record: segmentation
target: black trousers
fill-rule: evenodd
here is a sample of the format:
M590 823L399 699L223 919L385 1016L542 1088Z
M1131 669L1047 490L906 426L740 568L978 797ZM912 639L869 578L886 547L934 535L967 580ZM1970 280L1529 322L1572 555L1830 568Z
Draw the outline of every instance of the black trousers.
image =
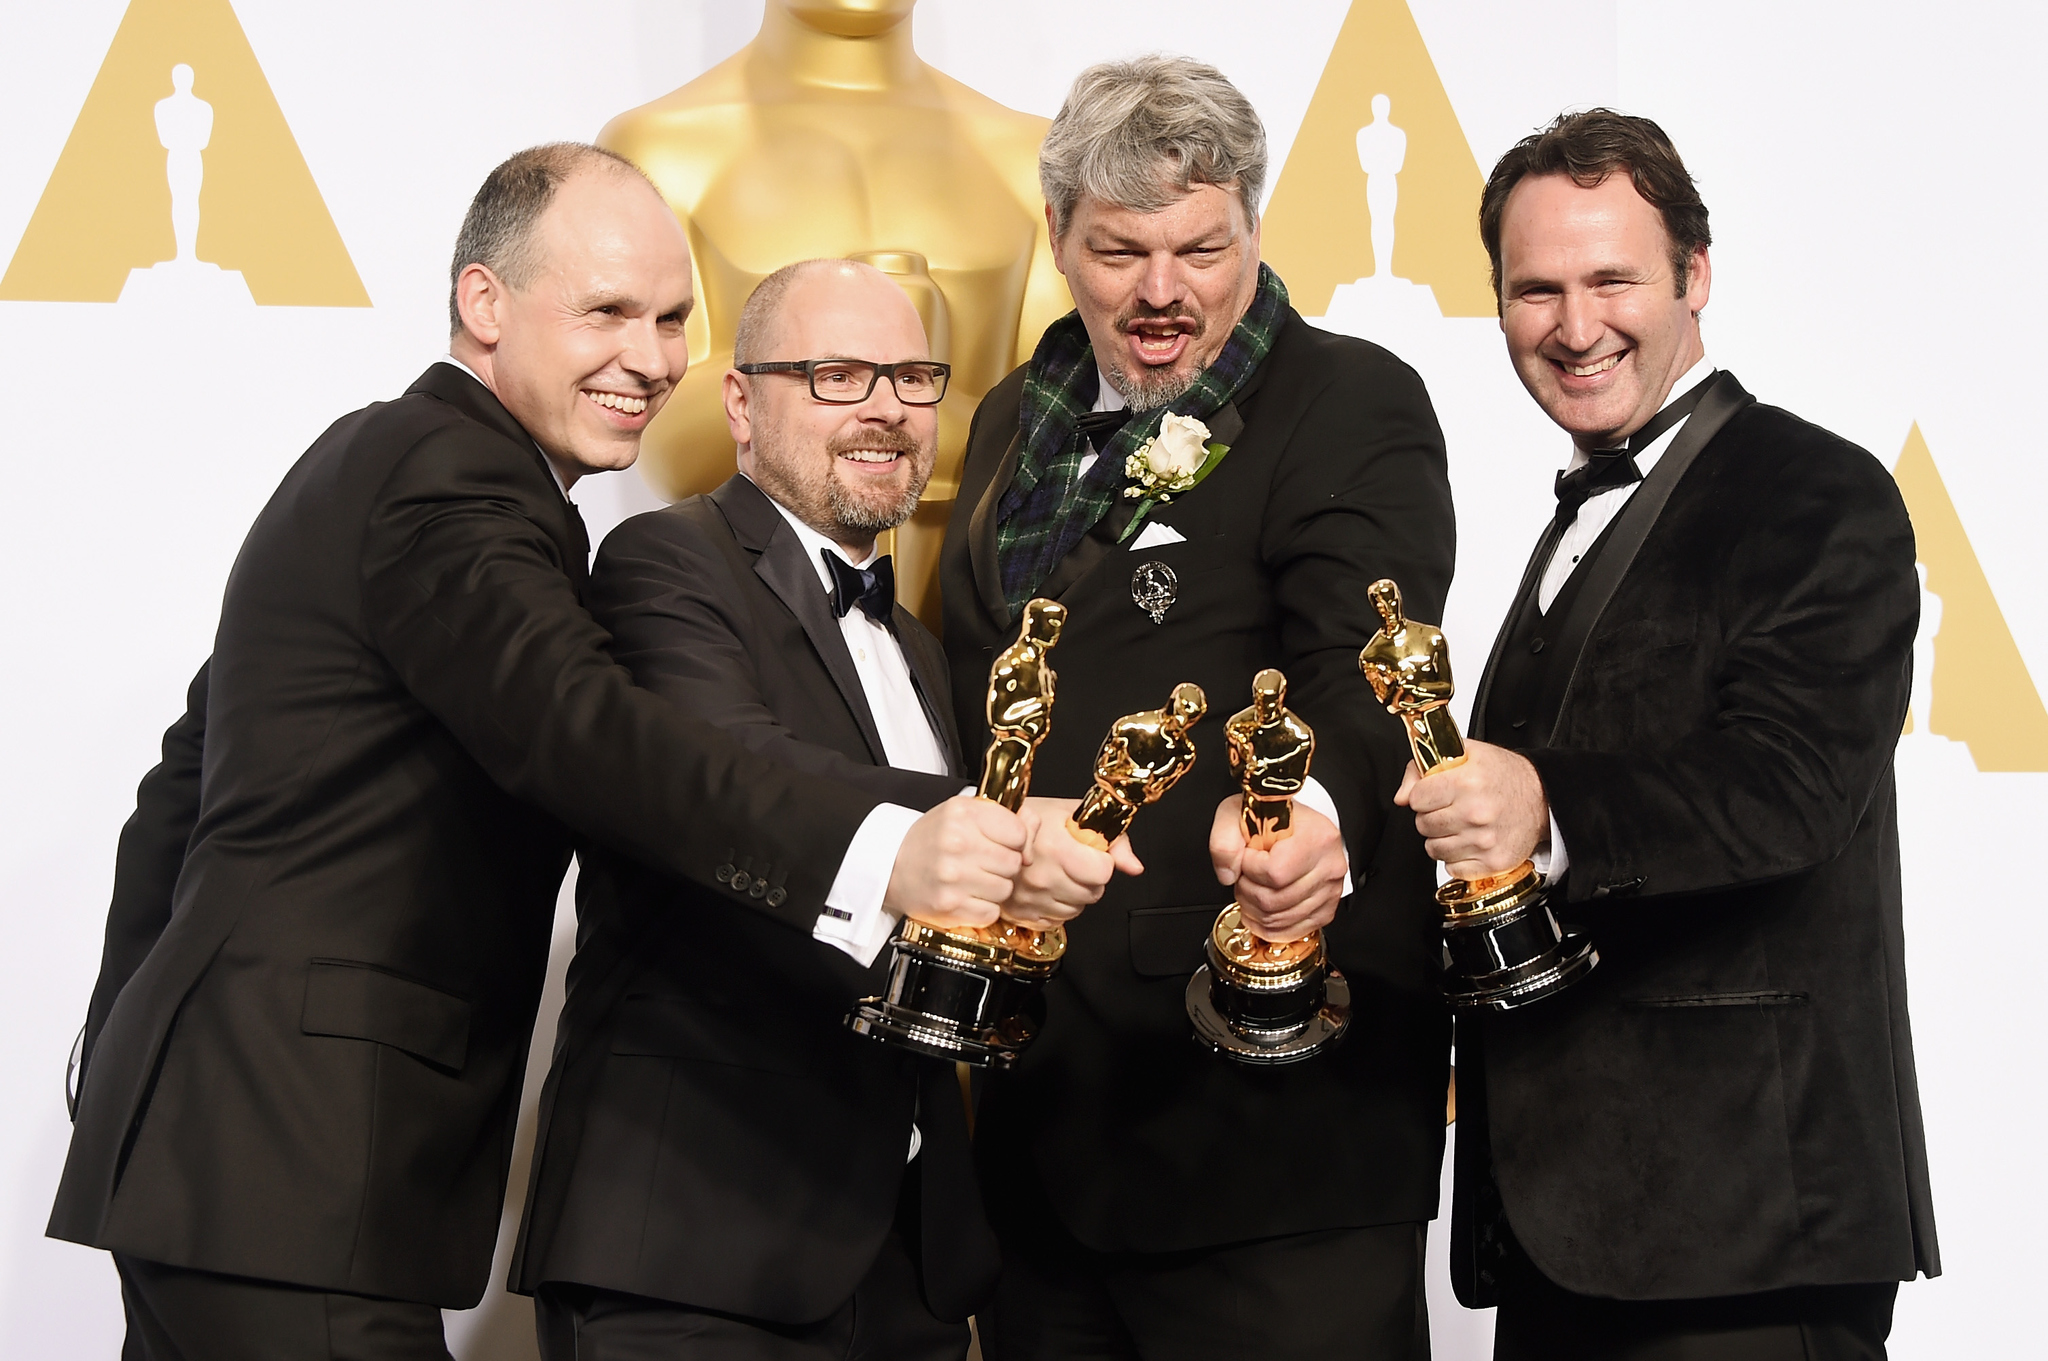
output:
M1423 1276L1425 1225L1412 1223L1323 1231L1172 1253L1100 1253L1077 1243L1047 1215L1032 1222L1000 1224L1004 1264L994 1303L978 1318L986 1361L1428 1361L1429 1343Z
M1803 1287L1742 1296L1672 1301L1621 1301L1576 1295L1553 1283L1535 1267L1509 1233L1496 1320L1494 1361L1885 1361L1897 1282Z
M964 1361L971 1341L966 1322L947 1323L933 1315L924 1297L916 1231L918 1221L917 1174L910 1170L893 1225L873 1265L859 1283L852 1298L826 1319L811 1324L787 1325L579 1284L547 1283L535 1295L541 1361Z
M452 1361L444 1340L441 1312L436 1306L380 1299L229 1276L146 1261L116 1253L114 1259L121 1281L128 1328L121 1361Z

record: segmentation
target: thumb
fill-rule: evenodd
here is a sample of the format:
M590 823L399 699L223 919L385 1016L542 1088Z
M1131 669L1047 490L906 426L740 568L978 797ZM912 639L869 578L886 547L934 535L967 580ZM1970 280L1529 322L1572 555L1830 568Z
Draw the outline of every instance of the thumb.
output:
M1394 798L1396 805L1408 808L1411 792L1420 779L1419 772L1412 758L1405 768L1402 781Z
M1117 870L1127 875L1141 875L1144 871L1144 866L1135 853L1128 836L1122 836L1112 845L1110 851Z

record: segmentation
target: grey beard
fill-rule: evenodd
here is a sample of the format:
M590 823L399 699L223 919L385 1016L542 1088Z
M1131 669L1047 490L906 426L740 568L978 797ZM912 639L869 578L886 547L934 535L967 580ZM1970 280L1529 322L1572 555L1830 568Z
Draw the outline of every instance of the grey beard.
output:
M917 507L922 489L921 483L907 487L903 496L889 506L878 508L863 504L848 494L843 486L834 477L826 482L825 488L828 513L835 524L845 529L861 533L877 533L895 528L909 519Z
M1167 406L1191 389L1202 371L1182 373L1169 370L1153 377L1149 371L1140 377L1117 367L1105 367L1104 372L1111 385L1134 411L1146 412Z

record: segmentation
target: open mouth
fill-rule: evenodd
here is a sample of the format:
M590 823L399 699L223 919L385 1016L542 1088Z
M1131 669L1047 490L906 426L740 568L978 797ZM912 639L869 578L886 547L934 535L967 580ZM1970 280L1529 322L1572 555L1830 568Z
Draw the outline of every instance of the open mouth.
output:
M1191 320L1177 318L1155 321L1134 321L1125 326L1130 351L1140 364L1158 366L1174 363L1185 353L1196 329Z
M891 449L850 448L836 451L836 457L873 469L880 470L892 465L903 456L903 451Z
M649 398L583 388L582 395L600 407L629 417L642 415L648 410L650 403Z

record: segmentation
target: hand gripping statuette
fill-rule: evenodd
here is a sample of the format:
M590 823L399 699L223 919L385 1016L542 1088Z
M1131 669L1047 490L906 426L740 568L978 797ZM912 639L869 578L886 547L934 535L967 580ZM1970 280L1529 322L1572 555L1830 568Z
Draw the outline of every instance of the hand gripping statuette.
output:
M883 995L861 999L846 1019L855 1032L933 1057L1007 1069L1035 1037L1043 1015L1042 987L1055 973L1066 947L1065 931L1057 926L1043 931L1000 920L984 928L940 928L906 916L893 940ZM998 655L991 669L986 710L991 738L977 795L1018 811L1028 792L1033 757L1050 730L1055 678L1047 656L1059 638L1067 612L1059 603L1040 598L1026 604L1018 639Z
M1442 922L1446 1001L1458 1009L1512 1010L1560 991L1591 971L1600 958L1588 938L1563 933L1549 907L1543 885L1529 860L1504 873L1469 881L1452 879L1435 894L1445 914ZM1369 589L1384 626L1360 653L1359 665L1381 703L1406 726L1417 770L1424 775L1464 763L1465 746L1447 707L1453 692L1447 646L1439 629L1403 617L1399 588L1384 578Z
M1329 968L1321 931L1292 942L1269 942L1252 931L1234 903L1219 914L1206 943L1208 963L1191 977L1184 999L1198 1042L1237 1061L1257 1065L1287 1064L1315 1056L1340 1039L1350 1022L1349 987L1341 973ZM1270 667L1254 676L1252 705L1230 718L1225 729L1230 762L1243 790L1243 828L1248 847L1266 850L1292 834L1291 805L1305 783L1314 749L1314 732L1285 706L1286 677Z

